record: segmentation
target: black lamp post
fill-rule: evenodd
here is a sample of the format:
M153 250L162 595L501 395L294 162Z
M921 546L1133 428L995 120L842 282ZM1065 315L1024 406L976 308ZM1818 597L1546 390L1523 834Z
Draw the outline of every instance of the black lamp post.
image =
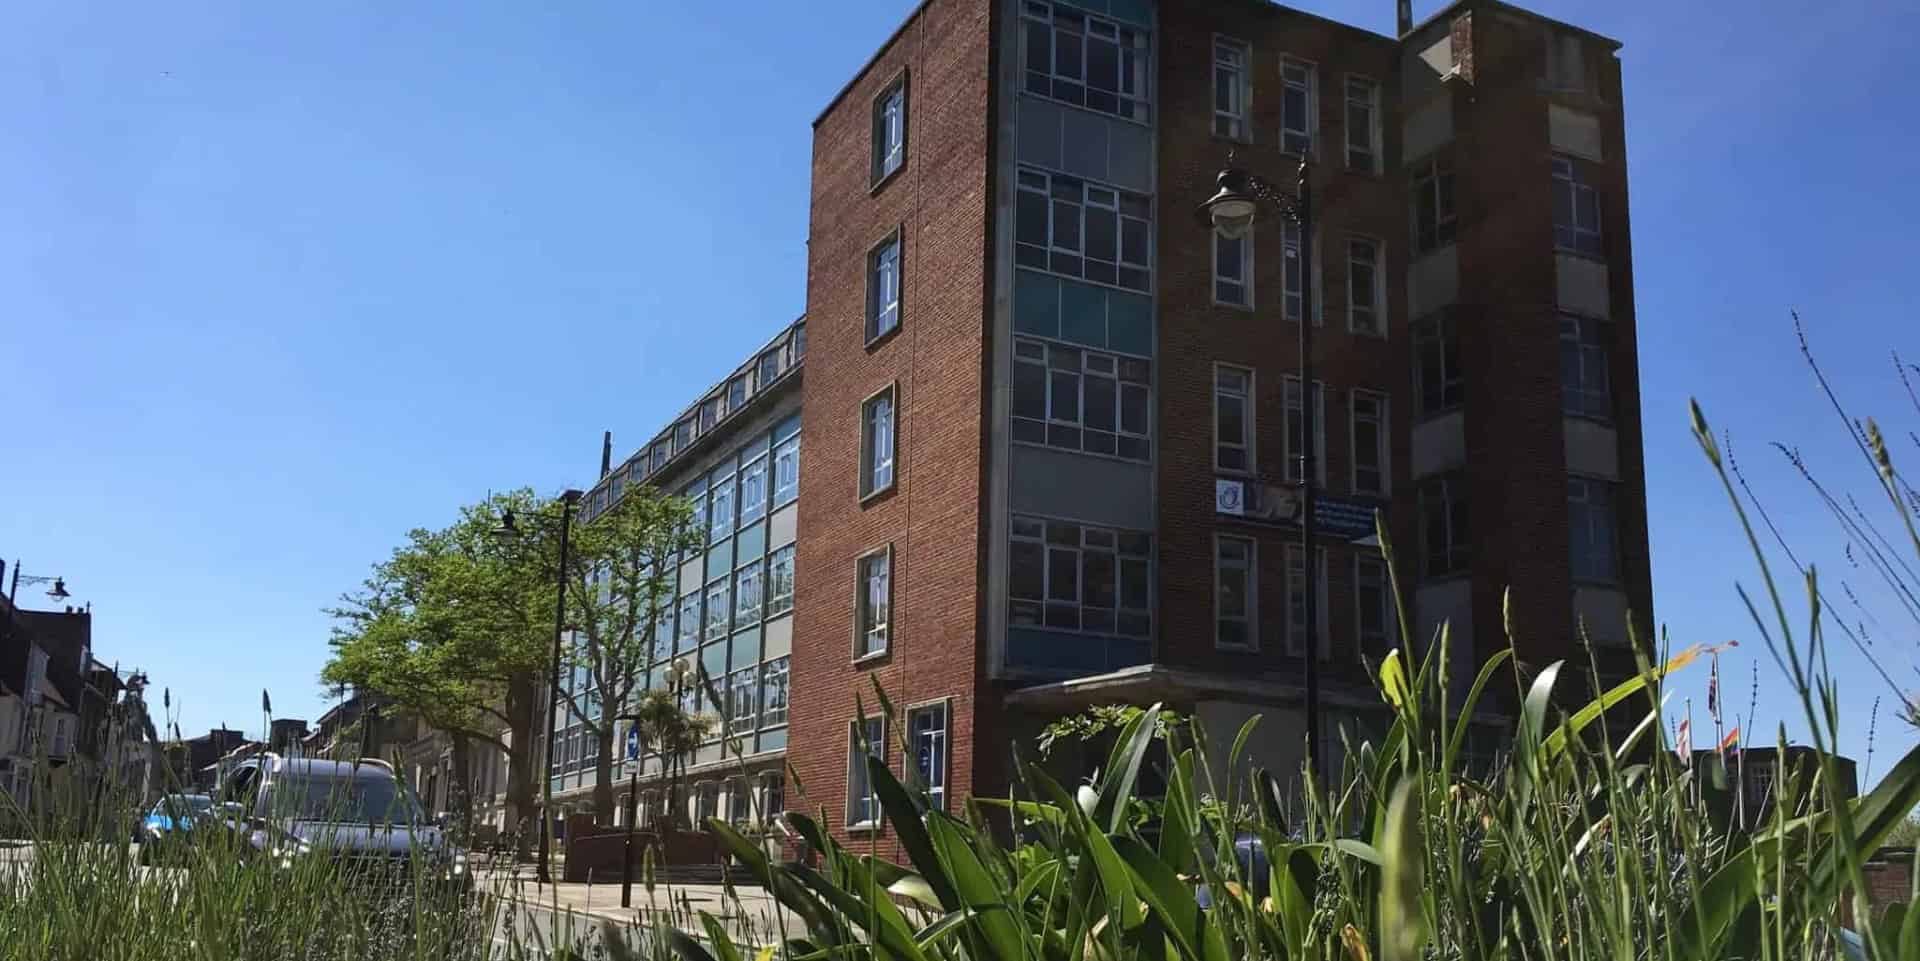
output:
M552 748L555 735L555 715L561 700L560 675L562 640L565 624L566 582L569 561L572 508L584 494L581 490L567 489L560 496L562 506L557 577L557 600L551 659L549 701L547 708L546 740L541 760L543 788L540 846L536 874L537 884L550 884L549 851L551 840L552 778L551 770ZM509 509L503 511L500 526L492 533L503 539L518 537L519 533L513 512Z
M56 602L62 601L72 596L65 587L63 578L58 576L50 577L43 576L23 575L20 562L15 561L12 578L8 594L9 607L13 606L20 583L24 581L31 585L51 582L51 586L47 592L47 596ZM4 571L4 562L0 562L0 572Z
M1309 162L1301 160L1292 194L1253 173L1231 167L1218 172L1216 193L1198 208L1203 222L1231 240L1245 235L1253 226L1262 203L1270 204L1288 221L1296 225L1300 234L1301 313L1299 343L1302 404L1301 483L1301 529L1305 594L1304 607L1306 630L1304 681L1306 693L1307 761L1317 783L1320 779L1319 631L1317 621L1318 568L1315 555L1317 493L1313 345L1314 310L1312 266L1313 214Z

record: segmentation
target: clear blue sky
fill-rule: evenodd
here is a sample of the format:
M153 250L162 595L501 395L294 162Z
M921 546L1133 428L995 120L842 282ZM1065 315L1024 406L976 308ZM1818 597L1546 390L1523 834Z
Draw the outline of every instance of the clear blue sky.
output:
M688 2L533 4L105 4L35 1L12 7L0 49L0 381L0 555L67 578L77 599L94 603L99 656L144 668L173 691L184 730L258 725L258 690L271 687L278 715L317 716L329 604L413 526L438 524L491 489L576 483L592 477L604 428L622 456L803 306L810 120L907 12L907 0L818 0L727 8ZM1847 577L1879 618L1877 651L1911 682L1917 623L1844 561L1838 536L1766 440L1799 444L1837 487L1869 488L1798 358L1786 311L1798 306L1847 399L1906 428L1920 423L1887 365L1889 348L1919 356L1907 254L1920 213L1910 67L1919 51L1898 4L1701 4L1541 0L1535 8L1624 41L1638 302L1658 616L1678 641L1741 639L1725 668L1731 703L1745 707L1747 666L1760 660L1762 720L1801 725L1732 588L1754 569L1686 427L1685 397L1699 394L1804 555ZM1864 756L1867 713L1883 686L1839 643L1848 752ZM1302 5L1373 29L1391 29L1391 1ZM1915 740L1882 716L1875 772ZM1686 685L1704 724L1704 672Z

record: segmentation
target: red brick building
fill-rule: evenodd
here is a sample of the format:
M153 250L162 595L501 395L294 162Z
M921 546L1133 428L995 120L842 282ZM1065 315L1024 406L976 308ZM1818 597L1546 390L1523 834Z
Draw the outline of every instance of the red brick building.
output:
M807 423L791 631L788 797L854 836L881 831L855 753L864 733L897 772L921 771L948 803L1005 790L1011 747L1050 719L1093 703L1163 701L1198 716L1222 739L1261 713L1253 761L1278 772L1297 770L1303 741L1302 657L1320 649L1325 747L1337 771L1340 727L1363 732L1384 722L1362 662L1404 645L1424 651L1442 622L1450 623L1456 678L1505 641L1502 593L1512 587L1511 626L1522 660L1537 665L1577 654L1577 625L1615 658L1651 612L1619 67L1612 40L1490 0L1460 0L1386 37L1260 0L926 0L815 120L802 415ZM1312 264L1300 270L1298 231L1270 214L1239 242L1218 236L1194 214L1231 163L1289 186L1305 156L1316 195ZM1321 589L1316 644L1308 643L1296 492L1300 444L1298 332L1310 283L1314 302ZM1396 548L1391 579L1373 529L1378 511ZM876 722L875 682L896 708L893 730ZM1399 636L1394 582L1415 636Z

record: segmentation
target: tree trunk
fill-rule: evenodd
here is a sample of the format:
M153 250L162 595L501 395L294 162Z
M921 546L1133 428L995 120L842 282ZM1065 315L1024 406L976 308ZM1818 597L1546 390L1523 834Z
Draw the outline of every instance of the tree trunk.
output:
M453 814L454 824L458 825L458 838L464 845L472 836L472 814L471 795L472 773L472 742L467 734L457 731L449 732L451 744L452 777L448 792L448 805Z
M595 820L597 825L611 825L613 820L612 754L613 742L613 726L603 722L595 736L598 749L595 764L596 782L591 795Z
M518 675L509 682L506 699L506 712L509 724L509 739L514 749L508 753L508 776L507 791L508 818L505 829L514 835L516 860L526 860L537 832L533 762L536 754L535 727L538 699L538 678L530 675Z

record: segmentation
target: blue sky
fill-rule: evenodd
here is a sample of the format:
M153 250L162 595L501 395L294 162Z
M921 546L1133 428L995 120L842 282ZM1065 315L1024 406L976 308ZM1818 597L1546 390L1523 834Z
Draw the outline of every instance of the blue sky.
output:
M77 599L95 604L97 651L172 688L184 730L258 725L258 689L271 687L279 715L315 717L325 706L314 676L326 655L324 607L415 525L437 525L490 489L577 483L593 475L603 428L623 456L738 359L803 310L810 120L907 13L907 0L817 0L727 9L697 3L123 5L36 1L11 8L0 61L0 180L11 187L0 209L0 555L66 578ZM1847 401L1904 429L1920 423L1887 362L1891 348L1920 356L1907 287L1920 140L1904 64L1920 52L1895 3L1746 4L1736 14L1698 4L1540 0L1533 8L1622 39L1657 613L1677 642L1742 640L1724 666L1731 704L1745 708L1749 666L1761 665L1761 720L1804 729L1732 588L1755 577L1737 528L1687 430L1685 398L1698 394L1801 554L1844 576L1878 618L1876 654L1913 686L1916 621L1845 561L1835 529L1767 440L1799 446L1833 486L1871 490L1799 358L1786 311L1797 306ZM1885 686L1837 639L1847 751L1864 758L1869 709ZM1300 4L1372 29L1391 29L1392 2ZM1874 770L1914 742L1882 709ZM1685 685L1704 724L1704 672Z

